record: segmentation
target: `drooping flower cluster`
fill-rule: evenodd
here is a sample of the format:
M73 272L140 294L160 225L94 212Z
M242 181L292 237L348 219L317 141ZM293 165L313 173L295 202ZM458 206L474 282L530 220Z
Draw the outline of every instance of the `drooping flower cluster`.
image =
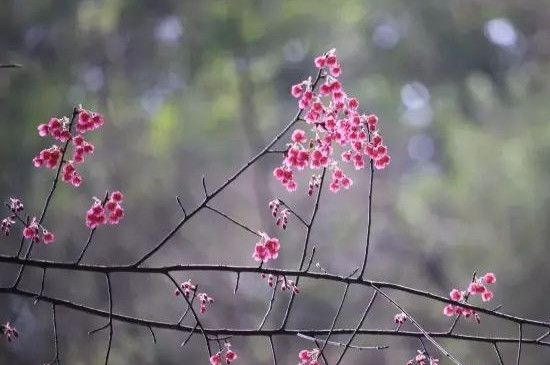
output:
M273 288L276 282L277 283L281 282L282 284L280 288L280 290L284 292L288 289L297 294L301 292L299 288L294 281L286 278L286 276L275 276L271 274L267 275L263 272L261 275L262 280L267 278L267 283L269 287Z
M417 350L417 355L406 363L406 365L439 365L439 359L429 356L423 351L421 350Z
M305 349L300 351L298 356L301 362L297 365L319 365L318 358L320 354L320 352L318 348L310 350L305 350Z
M198 299L200 304L199 310L201 314L204 314L207 310L207 304L211 304L214 303L214 299L203 292L204 293L199 293L197 296Z
M487 284L492 284L496 282L496 276L491 272L490 272L481 277L475 277L473 281L469 284L468 289L464 291L454 288L449 294L450 299L458 302L465 303L469 296L479 294L484 302L490 301L493 297L493 292L486 287ZM448 304L448 305L444 307L443 313L447 316L463 315L466 319L473 315L477 323L480 323L480 318L476 311L474 310L457 305Z
M23 230L23 237L35 243L40 243L41 239L40 232L42 233L42 239L45 244L53 243L55 239L55 235L39 225L34 216L31 221Z
M104 204L99 198L94 197L94 202L90 209L86 212L86 224L88 228L95 229L100 225L108 223L111 224L118 224L124 215L124 208L122 207L123 195L120 191L114 191Z
M378 130L378 118L374 115L360 114L358 100L345 92L340 82L337 78L341 71L334 49L315 59L315 64L321 71L325 81L319 88L318 92L314 91L315 86L311 78L291 87L291 95L298 99L298 106L305 112L305 120L310 128L310 135L301 129L294 130L282 165L273 170L274 176L290 191L294 191L298 188L294 176L294 170L302 171L307 167L314 169L328 168L333 170L331 188L334 193L343 188L349 188L353 182L338 166L340 161L346 163L352 163L357 170L365 167L365 157L372 161L376 169L383 169L389 164L391 160L386 147ZM312 193L317 181L314 176L309 182L308 195ZM334 149L337 144L343 149L339 159L335 155Z
M288 220L290 213L289 209L284 209L280 212L280 216L279 214L279 210L281 203L278 199L276 199L269 202L269 207L274 218L276 218L276 225L281 227L284 231L287 228L288 224Z
M102 126L104 122L103 117L99 114L81 108L77 110L78 116L75 128L79 134L73 135L71 131L72 125L72 121L68 117L56 118L51 118L48 123L40 124L37 129L40 136L45 137L49 136L62 143L66 143L64 147L54 144L50 148L44 149L33 159L34 166L38 168L42 166L53 169L57 167L59 163L64 164L62 170L62 181L69 183L76 187L80 186L82 182L82 177L76 170L75 165L83 163L86 155L94 152L94 147L90 142L86 141L81 134L98 128ZM72 140L73 150L72 159L68 160L60 161L66 152L62 149L69 147L68 140Z
M50 232L38 223L36 217L33 217L32 220L28 221L24 225L22 233L24 238L36 243L44 242L46 245L55 241L55 235L51 232ZM11 215L3 219L0 226L0 230L7 236L10 234L11 226L16 223L16 219L18 218L20 222L24 223L24 219L16 214L24 210L24 204L18 199L14 198L10 198L10 203L6 204L12 213Z
M174 294L177 296L181 294L182 290L184 295L188 298L190 298L192 293L196 292L196 285L192 284L191 280L187 280L187 281L180 284L180 286L181 290L177 289L176 289Z
M278 238L271 238L264 232L259 232L261 238L259 242L255 246L254 252L252 256L256 261L266 262L272 259L277 259L280 248L280 244Z
M13 340L11 339L17 339L19 336L18 332L9 322L7 323L0 326L0 327L2 335L6 338L9 343Z
M213 365L220 365L225 362L227 364L229 364L236 360L238 356L237 355L231 348L231 344L228 342L226 342L223 351L220 351L210 357L210 364Z
M395 315L394 318L395 323L400 325L405 323L407 319L407 315L404 313L402 312Z
M192 298L192 294L195 294L198 285L192 284L191 280L187 280L187 281L180 284L180 288L176 289L174 293L177 297L178 296L183 293L187 299ZM202 292L197 294L197 297L199 301L199 310L202 315L207 311L207 305L214 303L214 299L206 293Z

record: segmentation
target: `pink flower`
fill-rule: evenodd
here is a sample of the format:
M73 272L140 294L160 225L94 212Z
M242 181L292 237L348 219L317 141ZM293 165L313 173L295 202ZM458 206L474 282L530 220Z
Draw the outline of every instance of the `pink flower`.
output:
M260 243L257 243L253 254L253 258L257 261L267 262L269 259L269 255L268 251L264 245Z
M55 236L53 233L46 230L44 230L43 233L43 240L45 244L49 244L54 242L55 238Z
M496 282L496 277L494 273L490 272L488 273L486 273L483 277L483 281L487 284L492 284Z
M266 262L270 259L277 259L279 251L281 246L278 239L269 237L265 232L259 232L261 237L260 242L256 243L253 255L252 254L253 258L257 261Z
M490 301L493 297L493 292L490 290L486 289L481 295L483 301L485 302Z
M306 133L303 130L299 129L295 129L292 135L292 140L296 143L305 143L307 139L306 137Z
M457 289L453 289L450 293L450 295L449 295L452 300L459 301L462 299L462 295L461 291Z
M222 359L221 352L219 352L214 355L210 357L210 364L213 365L221 365L222 363Z
M450 305L445 306L443 312L445 315L450 317L455 315L455 307L453 305L449 304Z
M38 129L39 135L42 137L44 137L50 134L48 133L50 132L48 124L40 124L37 129Z
M469 284L468 288L468 292L472 294L482 294L486 289L483 284L480 283L476 281Z
M303 92L303 83L299 83L301 84L296 84L292 86L291 91L291 95L296 98L300 98L302 96Z
M226 353L226 361L228 364L236 360L237 359L237 355L234 351L230 350L229 349Z

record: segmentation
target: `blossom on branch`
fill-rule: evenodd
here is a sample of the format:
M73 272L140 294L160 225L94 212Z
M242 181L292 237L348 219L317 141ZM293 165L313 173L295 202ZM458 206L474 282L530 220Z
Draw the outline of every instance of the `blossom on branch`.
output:
M374 115L366 115L359 112L359 101L345 92L341 83L337 78L341 73L341 68L334 49L316 58L315 63L320 70L320 77L325 79L318 91L314 90L317 85L310 78L292 86L291 95L298 99L298 107L305 113L305 121L309 126L309 133L300 128L294 130L291 137L291 141L288 145L282 165L274 169L274 175L290 193L298 188L294 176L294 170L300 171L309 168L315 170L327 168L333 171L333 179L329 189L334 192L338 192L341 188L349 189L354 182L339 167L339 162L352 164L356 170L364 169L366 163L365 158L377 169L384 169L391 161L388 150L378 129L378 117ZM311 195L314 187L318 187L314 178L309 183L308 194ZM334 153L337 147L343 150L339 155Z

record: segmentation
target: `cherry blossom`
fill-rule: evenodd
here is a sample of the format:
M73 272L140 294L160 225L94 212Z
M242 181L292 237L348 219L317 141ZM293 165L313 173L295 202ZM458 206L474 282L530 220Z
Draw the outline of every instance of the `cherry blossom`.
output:
M11 339L16 339L20 336L19 335L18 331L8 322L8 323L1 325L0 328L2 335L6 338L9 343L13 340Z
M426 352L421 350L417 350L417 355L406 363L406 365L439 365L439 359L429 356L428 356Z
M124 215L124 209L122 205L123 194L119 191L114 191L104 204L100 199L94 197L94 202L90 209L86 212L86 224L89 228L94 229L100 225L108 223L111 224L118 224Z
M278 253L280 249L280 244L278 238L271 238L264 232L258 232L261 238L259 242L255 244L254 252L252 256L256 261L266 262L270 259L275 259L278 257Z
M489 302L493 297L493 292L485 286L488 284L492 284L496 282L496 277L494 273L490 272L481 277L474 277L474 279L468 286L467 290L463 291L455 288L449 294L449 298L457 302L465 303L469 296L479 294L483 302ZM462 315L466 318L473 317L477 323L480 323L480 317L476 311L459 305L447 304L443 310L444 315L449 316Z
M221 351L218 352L210 357L210 364L213 365L220 365L224 362L224 358L226 364L229 364L236 360L238 356L237 356L236 352L231 349L231 344L228 342L225 343L225 348Z
M318 358L320 354L320 350L316 348L317 349L307 350L305 349L300 351L298 356L301 362L297 365L319 365Z
M304 120L309 126L309 131L299 128L293 131L282 164L274 170L274 175L290 193L297 189L294 172L309 168L315 170L327 168L333 171L333 179L329 186L331 191L338 192L343 188L349 189L354 181L343 172L340 163L351 163L356 170L363 169L369 161L377 169L383 169L389 165L391 160L378 128L378 117L374 115L366 115L359 112L359 101L346 93L337 77L341 74L341 68L334 49L325 54L315 58L315 64L321 71L324 81L316 92L311 78L292 86L291 95L298 99L298 106L305 114ZM319 185L319 181L314 174L308 185L308 194L312 195L313 189ZM336 148L343 150L339 153L335 153Z
M71 130L71 122L68 117L56 118L50 118L49 122L38 125L38 134L42 137L50 137L62 143L65 143L65 147L61 147L55 144L49 148L41 150L39 154L33 158L33 163L35 167L44 167L53 169L58 167L60 163L63 164L62 175L61 174L62 181L71 184L76 187L80 186L82 182L82 177L76 170L75 165L83 163L86 155L94 152L95 148L93 144L83 138L83 133L99 128L104 123L104 119L100 114L86 110L80 107L77 112L78 114L75 128L79 134L72 135ZM61 157L66 155L64 149L69 147L68 140L72 141L73 150L71 159L61 161Z
M402 313L399 313L394 316L394 320L396 324L404 324L407 319L407 317L405 313L401 312Z

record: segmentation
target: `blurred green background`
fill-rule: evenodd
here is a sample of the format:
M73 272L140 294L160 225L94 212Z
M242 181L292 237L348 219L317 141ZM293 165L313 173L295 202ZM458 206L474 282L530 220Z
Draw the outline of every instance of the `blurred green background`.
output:
M50 185L51 171L33 169L30 159L51 142L37 137L36 126L52 116L69 115L76 104L105 114L106 126L90 135L97 149L81 168L85 183L78 189L62 184L44 225L56 233L59 241L49 247L37 246L33 256L58 260L75 259L86 238L84 215L93 197L118 188L125 193L126 216L120 226L101 228L84 262L129 264L142 255L182 217L174 196L179 195L189 210L202 199L201 175L205 174L208 187L215 188L273 137L296 112L295 100L289 96L289 86L314 74L313 57L335 46L343 68L342 81L348 93L358 97L362 106L381 117L381 128L393 158L390 167L375 176L374 232L368 277L403 283L445 295L454 287L465 287L473 272L495 271L498 280L490 307L503 304L503 311L542 320L550 317L548 247L550 207L550 127L548 115L550 95L550 4L543 0L473 0L303 1L49 0L4 0L0 8L0 63L17 62L23 69L0 69L0 198L18 196L37 216ZM214 201L214 205L256 228L278 236L283 244L282 256L273 266L294 268L298 264L303 232L296 220L285 233L277 231L266 203L278 195L308 215L313 201L302 191L288 195L270 175L281 157L272 155L263 159ZM317 247L316 261L331 272L346 274L361 263L366 222L368 173L348 170L355 183L350 191L326 195L311 242ZM254 237L208 212L203 212L149 263L211 263L250 264ZM190 278L216 299L205 320L208 326L254 328L264 313L271 290L255 275L243 276L238 296L232 295L234 276L193 272L179 280ZM34 364L48 362L53 354L50 307L17 297L0 297L0 322L13 321L22 338L11 344L0 340L0 364ZM199 337L182 350L183 334L158 331L159 344L153 346L148 330L116 323L111 364L204 364L207 358ZM114 276L115 311L173 322L182 312L181 302L172 297L172 286L163 277ZM103 364L107 333L87 334L104 321L59 308L62 361L66 364ZM344 287L305 280L289 325L300 328L328 328ZM105 280L99 275L50 272L45 292L106 309ZM418 341L394 338L361 338L356 344L389 344L390 351L350 352L346 364L404 364L419 348ZM451 321L441 313L443 306L400 295L395 296L430 330L446 330ZM442 344L466 364L497 364L491 346L442 340ZM238 364L271 363L268 340L235 338L231 342L240 356ZM482 325L463 320L457 328L464 333L516 336L518 328L482 317ZM371 293L355 289L338 326L353 327ZM275 338L281 364L296 364L298 350L313 344L294 338ZM367 327L392 329L395 310L381 300L367 319ZM522 364L546 363L550 351L526 346ZM269 326L278 326L289 294L278 294ZM22 287L39 290L41 271L28 269ZM18 250L18 237L0 240L0 252L11 255ZM10 284L16 267L1 265L0 285ZM516 346L502 346L505 362L513 362ZM525 327L525 335L537 336L540 332ZM334 358L340 350L332 348L329 357ZM309 176L301 174L302 189Z

